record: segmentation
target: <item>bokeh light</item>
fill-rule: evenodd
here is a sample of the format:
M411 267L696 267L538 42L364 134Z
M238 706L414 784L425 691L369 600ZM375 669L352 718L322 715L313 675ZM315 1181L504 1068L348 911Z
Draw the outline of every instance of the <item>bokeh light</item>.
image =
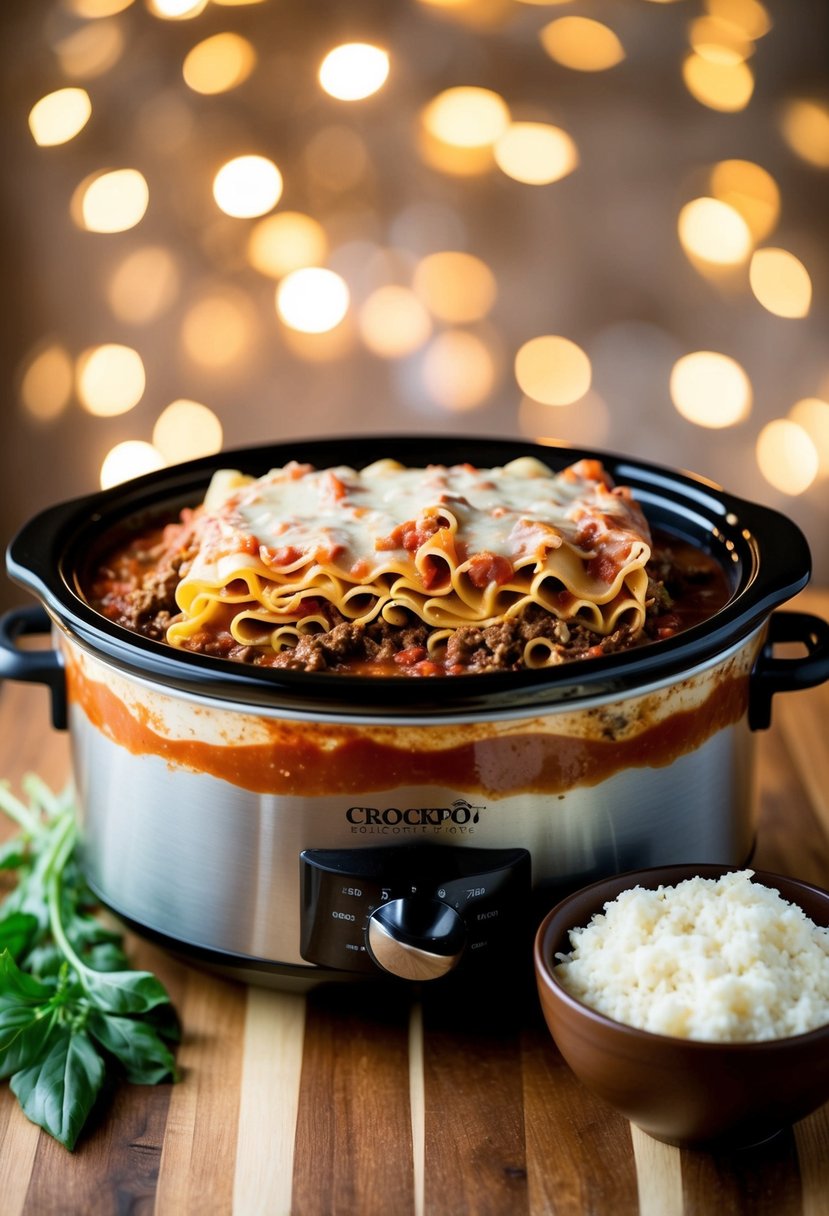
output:
M727 113L741 111L749 104L754 90L754 76L748 64L742 61L729 63L715 62L696 53L692 53L685 58L682 67L683 80L690 94L700 103L711 109Z
M149 190L146 180L138 170L128 168L97 173L84 180L76 189L70 207L71 214L78 225L88 231L102 234L123 232L135 227L144 217L149 201Z
M303 213L286 211L262 219L252 228L247 245L247 257L250 264L261 273L277 279L294 270L320 264L328 255L328 241L323 227L318 221Z
M485 262L474 255L460 251L440 251L423 258L416 268L413 282L414 290L432 314L440 320L453 324L464 324L481 319L489 313L496 299L497 286L494 274Z
M117 444L110 450L103 461L100 473L100 484L102 489L107 489L131 479L164 467L165 462L163 456L150 443L136 440L128 440Z
M710 189L714 198L731 206L743 217L755 242L764 239L776 226L780 212L780 190L775 180L769 172L754 162L738 159L728 159L715 164L710 175Z
M154 15L169 20L189 20L201 15L207 7L209 0L147 0L148 10Z
M812 288L810 276L803 264L791 252L778 248L764 248L756 250L752 257L749 269L749 276L751 288L757 300L770 312L778 316L789 318L801 318L807 315L811 306Z
M705 5L711 17L728 27L733 28L749 40L756 41L765 36L772 29L772 20L764 5L757 0L705 0Z
M282 280L276 291L276 304L278 316L290 328L307 334L319 334L334 329L344 318L349 307L350 297L347 285L339 275L328 269L316 267L294 270Z
M570 339L557 335L544 335L529 340L518 351L515 360L515 376L519 386L527 396L541 403L554 406L567 405L583 397L590 387L592 375L590 360L584 350Z
M536 185L548 184L559 180L574 170L578 164L578 151L572 138L563 130L550 124L534 122L512 122L494 143L494 158L499 168L508 176L519 182Z
M250 76L256 65L257 59L256 52L249 40L235 33L227 32L211 36L194 46L186 56L182 68L183 78L188 86L197 93L208 95L224 93L240 85Z
M272 210L281 197L283 186L282 176L276 165L269 159L259 155L243 155L226 162L218 171L213 182L213 193L216 203L225 214L237 218L251 218L261 216Z
M829 104L817 100L797 99L787 104L783 110L781 124L784 137L794 152L806 162L820 169L829 168Z
M750 57L754 50L754 44L740 29L731 23L715 16L697 17L691 24L689 31L689 42L696 54L702 58L715 63L730 64L741 62Z
M502 134L510 121L510 114L506 102L498 93L486 88L461 86L448 89L436 96L422 111L422 122L426 130L442 143L464 149L489 149Z
M114 315L120 320L131 324L142 325L154 321L171 307L179 294L181 278L176 260L166 248L159 246L145 246L128 254L113 273L106 288L107 301Z
M558 64L576 70L590 72L607 70L622 61L625 56L624 48L614 31L599 21L581 16L565 16L554 20L543 28L540 33L541 42L548 55Z
M670 376L670 395L676 409L687 420L700 426L717 429L732 426L744 420L751 410L752 390L749 378L738 362L725 354L709 351L697 351L684 356L675 363Z
M118 63L125 49L125 37L120 26L113 20L101 20L77 29L59 40L55 45L55 53L65 77L76 81L94 79L103 75Z
M367 348L374 354L384 358L402 358L420 348L428 339L433 328L429 314L415 293L406 287L390 284L377 289L366 299L359 312L358 320L361 337Z
M223 438L222 424L216 414L208 407L198 402L186 399L177 399L165 408L159 416L153 428L152 441L154 447L168 464L172 464L213 454L221 449Z
M273 401L303 401L303 418L285 418L284 435L406 428L469 412L462 429L638 452L648 459L697 470L745 496L804 495L791 514L818 538L816 568L825 582L829 460L829 367L821 341L826 329L825 198L829 166L829 96L819 51L829 15L820 5L810 20L764 0L676 0L580 5L571 0L413 0L402 18L380 3L338 22L315 22L310 8L255 0L54 0L45 16L21 16L20 65L6 46L6 73L16 93L6 165L13 300L20 300L21 334L9 368L17 426L58 449L73 426L96 435L60 470L63 480L97 477L103 452L124 437L117 476L222 450L224 426L242 444L270 435ZM22 488L36 510L36 478Z
M135 407L143 396L146 383L144 364L138 352L132 348L118 344L103 344L84 351L77 360L75 375L78 399L85 410L98 417L110 417L123 414Z
M48 422L58 417L68 405L74 387L74 362L65 347L59 343L50 343L31 358L23 374L20 386L20 399L27 412L39 421Z
M74 138L83 128L91 117L92 109L89 95L85 89L73 87L67 87L51 93L43 97L32 107L28 118L29 128L36 143L40 146L53 146L63 144Z
M436 335L425 349L421 369L423 385L433 402L450 413L472 411L486 401L495 386L497 369L492 351L482 337L471 331L450 329Z
M77 16L88 19L96 19L113 16L125 10L133 4L135 0L66 0L66 6L68 10Z
M829 478L829 402L819 398L810 397L799 400L789 409L788 418L797 424L808 434L814 445L818 456L818 477Z
M347 43L334 48L324 57L319 70L319 81L325 92L338 100L351 101L362 100L374 94L382 88L388 76L390 66L388 53L381 48L365 43Z
M752 243L751 231L740 213L728 204L717 199L703 197L691 201L681 209L678 220L678 233L680 241L686 253L710 263L721 265L735 265L745 261L751 251Z
M761 429L756 442L756 456L759 469L766 481L776 489L790 496L796 496L803 493L811 486L818 474L819 462L817 450L810 436L799 424L789 419L774 419Z

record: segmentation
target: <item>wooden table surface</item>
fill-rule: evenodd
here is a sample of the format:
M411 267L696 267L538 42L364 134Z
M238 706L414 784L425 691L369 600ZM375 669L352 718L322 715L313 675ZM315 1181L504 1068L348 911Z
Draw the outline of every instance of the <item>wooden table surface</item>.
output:
M558 1055L534 1008L519 1019L473 1016L467 1008L444 1012L408 998L384 998L351 989L303 997L237 985L176 961L132 937L127 941L135 965L151 968L165 981L184 1023L180 1084L153 1087L123 1086L70 1154L25 1119L5 1083L0 1086L0 1216L93 1216L101 1214L316 1216L484 1216L593 1216L679 1216L700 1213L789 1215L829 1213L829 1105L757 1149L731 1154L681 1150L660 1144L634 1129L581 1086ZM773 724L758 749L759 817L756 865L829 887L829 688L776 697ZM7 685L0 694L0 774L16 787L23 773L35 770L57 789L68 777L68 741L49 727L46 692L38 687ZM808 591L796 605L829 618L829 593Z

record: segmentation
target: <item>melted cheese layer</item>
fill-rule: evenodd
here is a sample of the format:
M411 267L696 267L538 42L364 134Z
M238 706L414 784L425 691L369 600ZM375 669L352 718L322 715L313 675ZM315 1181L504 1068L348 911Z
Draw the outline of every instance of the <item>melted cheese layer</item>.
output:
M379 461L359 471L345 466L322 470L294 462L254 480L230 469L215 474L199 519L200 549L176 591L183 618L170 627L167 640L180 644L216 616L216 604L239 603L231 631L238 641L261 643L267 636L275 647L292 644L305 629L324 627L325 617L311 599L328 601L349 620L369 620L379 615L392 624L403 624L411 615L441 629L505 619L533 602L565 620L577 617L600 634L609 633L621 619L638 628L643 623L650 536L645 519L626 487L615 488L599 462L586 459L556 474L534 458L522 458L498 468L479 469L466 465L407 468L392 460Z

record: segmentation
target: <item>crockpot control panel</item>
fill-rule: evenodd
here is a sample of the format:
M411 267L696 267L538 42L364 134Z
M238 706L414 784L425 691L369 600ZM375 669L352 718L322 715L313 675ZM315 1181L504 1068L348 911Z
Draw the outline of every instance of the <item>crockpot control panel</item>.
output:
M497 958L514 953L526 935L530 886L530 853L524 849L491 849L410 846L361 849L306 849L301 855L302 880L301 955L308 962L345 971L376 974L378 969L409 980L434 980L460 966L495 965Z

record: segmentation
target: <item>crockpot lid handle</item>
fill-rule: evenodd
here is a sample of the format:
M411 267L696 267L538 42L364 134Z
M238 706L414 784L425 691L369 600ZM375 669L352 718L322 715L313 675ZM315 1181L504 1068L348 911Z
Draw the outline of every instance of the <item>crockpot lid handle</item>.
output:
M767 635L751 676L748 719L752 731L770 727L772 698L776 693L815 687L829 679L829 623L814 615L792 611L780 611L772 614L769 620ZM806 649L806 654L795 657L774 657L774 646L784 643L801 643Z
M67 711L65 673L59 651L55 649L22 649L17 644L17 638L26 635L50 634L51 628L51 619L43 607L37 603L11 609L0 617L0 679L12 679L21 681L43 683L51 689L52 722L55 729L65 729L67 724Z

